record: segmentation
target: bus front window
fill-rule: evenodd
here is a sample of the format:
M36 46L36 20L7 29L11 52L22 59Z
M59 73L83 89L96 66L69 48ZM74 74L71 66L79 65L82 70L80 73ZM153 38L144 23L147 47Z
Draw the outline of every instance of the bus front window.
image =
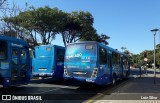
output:
M67 48L66 52L65 61L72 62L92 62L96 60L96 45L92 44L71 44L73 45L69 45Z
M52 47L47 47L43 46L41 47L36 47L35 50L35 56L36 58L43 57L49 57L53 56L53 52L54 54L53 49Z

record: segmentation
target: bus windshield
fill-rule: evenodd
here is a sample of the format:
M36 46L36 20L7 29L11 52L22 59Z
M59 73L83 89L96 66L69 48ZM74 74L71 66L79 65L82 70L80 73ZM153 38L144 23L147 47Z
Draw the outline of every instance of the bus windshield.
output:
M46 57L53 56L53 48L51 47L39 46L40 47L36 47L35 50L35 55L36 59L38 57Z
M65 57L65 61L72 62L95 62L96 60L97 53L95 52L97 52L96 49L96 45L94 44L70 44L72 45L68 45L67 48Z

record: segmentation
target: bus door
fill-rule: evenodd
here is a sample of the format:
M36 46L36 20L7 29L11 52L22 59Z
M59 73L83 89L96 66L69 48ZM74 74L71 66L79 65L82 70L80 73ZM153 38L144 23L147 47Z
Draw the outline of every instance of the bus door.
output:
M19 63L20 65L19 58L19 50L15 48L13 48L11 54L12 55L11 58L11 82L13 85L18 83L18 79L19 69Z
M20 49L14 48L12 49L11 64L11 82L13 85L16 84L26 83L27 77L26 79L27 73L27 53L25 49Z
M62 78L63 76L63 72L64 68L63 70L64 64L64 57L65 51L66 50L62 49L57 48L56 51L57 56L56 59L56 69L57 73L56 71L58 78Z
M28 60L27 57L27 51L24 49L20 49L20 70L19 74L20 72L19 77L20 81L19 79L20 83L26 83L27 79L27 63L30 63L26 61Z
M100 68L99 73L100 71L101 76L104 76L101 78L106 79L107 79L108 72L107 63L108 62L107 59L107 52L105 48L100 47Z
M107 59L108 63L108 66L109 78L113 78L112 77L112 68L111 64L112 66L111 61L111 54L109 50L107 53L108 58L107 56L108 61ZM110 80L111 80L112 79L110 79Z

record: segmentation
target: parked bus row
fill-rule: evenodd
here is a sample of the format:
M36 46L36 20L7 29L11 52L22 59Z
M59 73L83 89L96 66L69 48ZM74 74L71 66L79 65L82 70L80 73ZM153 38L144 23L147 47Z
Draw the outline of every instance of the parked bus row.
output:
M100 43L93 41L87 41L76 43L70 44L65 48L60 46L54 45L46 45L36 46L33 54L32 61L30 58L29 50L29 46L26 42L22 40L4 36L0 36L0 84L1 84L5 87L15 85L26 84L30 81L31 75L34 77L50 77L58 79L73 79L78 81L95 83L96 84L101 85L105 85L110 83L115 84L116 80L120 79L127 78L130 72L130 66L129 59L127 55L109 47Z

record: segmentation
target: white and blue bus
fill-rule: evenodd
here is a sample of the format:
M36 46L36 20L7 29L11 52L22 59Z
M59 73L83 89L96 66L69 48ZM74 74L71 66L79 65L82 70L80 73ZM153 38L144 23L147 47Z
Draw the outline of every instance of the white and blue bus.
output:
M66 47L66 50L64 64L64 79L73 79L84 82L89 82L94 83L100 85L104 85L112 83L115 84L116 80L120 79L127 78L130 73L130 68L129 57L125 54L118 51L100 43L93 41L85 41L83 42L82 42L70 44Z
M34 56L32 60L32 76L35 77L52 77L58 79L62 79L63 77L63 73L64 61L65 47L63 47L55 45L43 45L39 46L36 46L35 49Z
M29 51L29 47L28 43L20 39L18 39L6 36L0 36L0 84L4 87L13 86L23 84L27 84L30 80L31 69L30 60Z

